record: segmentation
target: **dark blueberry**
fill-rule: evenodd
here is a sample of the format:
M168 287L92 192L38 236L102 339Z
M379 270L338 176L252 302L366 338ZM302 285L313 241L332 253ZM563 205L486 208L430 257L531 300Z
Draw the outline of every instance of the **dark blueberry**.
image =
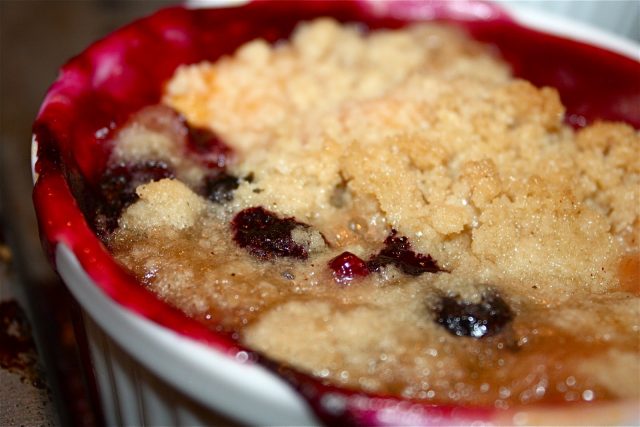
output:
M403 273L414 276L418 276L426 272L433 273L444 271L430 255L425 255L417 253L411 250L411 245L407 237L396 237L397 231L393 229L391 233L385 240L385 246L378 254L374 256L366 263L370 271L378 271L383 267L387 265L392 264L399 268Z
M206 198L215 203L224 203L233 200L233 191L237 189L239 185L239 180L238 178L223 171L217 174L205 177L204 192Z
M298 227L308 228L308 225L298 222L291 218L280 218L276 214L261 207L254 207L243 210L236 215L231 223L234 234L234 239L239 246L248 250L250 254L260 259L267 260L276 257L289 257L301 259L309 258L307 249L293 240L292 231Z
M489 293L484 295L479 303L471 303L463 301L456 297L445 296L441 298L438 304L435 308L435 320L450 333L457 336L464 337L481 338L493 335L498 333L512 320L514 316L508 304L498 295L494 293Z
M138 197L135 191L139 185L165 178L173 178L174 174L167 164L161 161L148 161L143 163L129 164L122 163L108 168L103 175L98 185L99 199L96 215L95 223L100 232L109 232L117 227L117 220L124 209L136 201Z
M365 277L370 273L366 263L360 258L351 252L346 251L329 261L328 265L331 270L336 281L343 284L348 283L359 277Z
M199 127L192 126L187 124L188 132L188 146L205 161L205 164L212 169L220 168L224 168L231 153L230 147L223 142L214 132L208 129Z

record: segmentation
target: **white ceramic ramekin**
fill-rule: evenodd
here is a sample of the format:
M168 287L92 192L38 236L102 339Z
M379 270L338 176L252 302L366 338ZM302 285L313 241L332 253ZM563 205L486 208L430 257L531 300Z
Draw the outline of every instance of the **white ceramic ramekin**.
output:
M77 255L65 241L57 241L53 252L55 267L83 310L91 356L107 425L172 425L181 426L226 424L230 420L253 425L305 425L318 424L319 420L299 393L280 377L261 365L251 362L247 353L242 351L229 354L164 327L114 301L83 269ZM581 408L530 408L509 412L497 412L478 421L483 423L532 424L552 423L557 424L635 424L640 422L637 402L624 402ZM572 21L539 13L522 13L515 9L510 13L524 26L586 42L640 60L640 45ZM387 420L377 419L378 424L401 422L408 424L447 424L453 418L432 419L418 408L392 407L386 413L393 415ZM36 168L39 141L34 136L32 161L34 180L38 179ZM40 223L47 220L48 212L38 212Z
M513 8L521 10L526 13L533 13L541 11L547 15L562 16L578 22L582 22L609 32L617 34L636 41L640 41L640 3L636 0L499 0L500 3L508 8Z

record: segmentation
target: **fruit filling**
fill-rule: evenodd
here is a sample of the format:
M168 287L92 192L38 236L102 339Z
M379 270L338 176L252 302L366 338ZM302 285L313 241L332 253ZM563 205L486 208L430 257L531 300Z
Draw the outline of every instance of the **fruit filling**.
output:
M402 273L413 276L418 276L426 272L434 273L442 271L430 255L417 254L411 250L411 245L406 237L396 237L397 231L392 229L391 235L386 239L384 248L376 255L369 260L367 264L368 269L372 271L379 271L385 266L391 264L395 265Z
M640 397L640 345L639 242L640 136L625 123L599 122L579 130L564 125L564 110L556 90L515 79L496 53L454 28L436 24L413 25L400 30L365 31L362 27L321 19L300 24L288 42L251 41L217 62L181 66L166 85L161 105L150 106L133 115L112 137L110 162L98 186L94 226L116 258L163 300L216 331L232 334L240 343L277 362L344 388L438 404L477 405L504 408L535 403L614 400Z
M234 233L234 240L241 248L246 248L251 255L264 260L276 257L289 257L303 259L307 259L309 255L309 250L307 242L303 240L305 235L309 237L309 244L314 236L306 230L310 227L291 218L280 218L275 214L260 207L256 207L243 210L236 215L231 223Z

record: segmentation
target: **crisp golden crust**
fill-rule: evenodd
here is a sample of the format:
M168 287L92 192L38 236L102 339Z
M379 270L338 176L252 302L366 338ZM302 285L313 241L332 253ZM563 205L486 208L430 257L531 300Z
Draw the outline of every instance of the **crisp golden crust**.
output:
M142 199L127 209L109 243L115 255L163 298L198 319L238 332L241 341L273 358L349 387L431 401L503 406L540 402L640 397L639 211L640 135L626 124L598 123L577 132L563 124L564 111L556 91L511 78L505 65L454 29L424 24L400 31L375 32L365 36L356 27L342 27L328 19L302 25L289 42L272 47L261 41L252 42L214 64L206 63L180 68L166 87L164 102L184 115L190 123L212 129L236 152L229 171L241 179L231 201L221 205L204 201L185 186L161 181L138 189ZM296 229L293 239L308 251L308 259L257 260L233 241L230 221L241 210L258 205L311 226ZM444 271L412 276L391 265L347 285L335 283L327 263L345 250L365 259L379 251L391 228L409 239L414 250L432 256ZM453 295L475 303L489 290L503 296L515 317L500 334L478 340L453 336L433 319L440 296ZM148 129L133 124L121 132L115 151L117 160L140 157ZM195 162L182 160L175 146L163 157L194 192L204 172ZM161 220L149 220L170 197L176 203ZM166 143L155 135L148 152Z

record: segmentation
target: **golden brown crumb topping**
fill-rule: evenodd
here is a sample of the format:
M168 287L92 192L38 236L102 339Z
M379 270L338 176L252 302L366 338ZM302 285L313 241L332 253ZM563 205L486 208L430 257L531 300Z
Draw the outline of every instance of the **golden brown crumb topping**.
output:
M639 243L640 135L624 123L597 123L577 132L563 124L564 109L555 90L512 78L506 66L457 30L436 25L419 25L396 31L363 32L326 19L300 25L290 42L271 46L258 39L219 61L181 67L167 86L163 102L183 115L190 124L209 129L234 151L233 160L204 185L200 182L210 171L185 153L167 124L160 133L144 114L118 133L113 162L153 160L169 163L177 179L163 179L138 187L138 200L125 210L109 243L114 255L162 298L205 323L237 333L241 342L275 359L347 387L429 401L505 406L541 402L640 397L640 252Z

